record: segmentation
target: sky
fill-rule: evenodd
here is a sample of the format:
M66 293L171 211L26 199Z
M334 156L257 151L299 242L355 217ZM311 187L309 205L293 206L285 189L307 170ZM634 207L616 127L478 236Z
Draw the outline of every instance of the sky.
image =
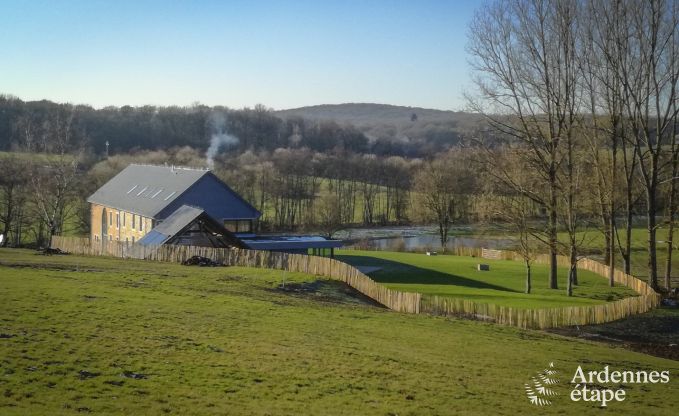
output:
M370 102L460 111L464 109L463 92L470 87L470 74L465 51L467 28L479 3L471 0L346 1L170 1L97 1L44 1L0 0L0 41L3 46L0 61L0 92L28 100L44 99L103 107L109 105L189 105L196 103L242 108L260 104L277 109L351 102Z

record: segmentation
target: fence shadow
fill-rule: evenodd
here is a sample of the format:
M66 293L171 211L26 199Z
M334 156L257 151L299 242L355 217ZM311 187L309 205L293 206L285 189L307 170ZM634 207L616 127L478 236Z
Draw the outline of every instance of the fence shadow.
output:
M407 284L446 285L461 286L478 289L486 289L517 293L522 293L513 289L457 275L453 273L446 273L395 261L369 256L337 255L336 259L349 264L355 267L364 266L371 266L380 267L384 270L369 274L370 277L377 282L382 283Z

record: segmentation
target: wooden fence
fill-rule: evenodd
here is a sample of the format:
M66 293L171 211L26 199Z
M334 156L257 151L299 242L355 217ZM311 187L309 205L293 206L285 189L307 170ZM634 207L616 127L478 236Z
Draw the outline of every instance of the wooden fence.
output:
M433 315L460 316L524 328L542 329L565 326L605 323L648 311L658 306L661 300L659 295L645 282L616 269L614 274L614 282L634 289L640 295L598 305L534 309L523 309L476 302L459 298L433 296L423 297L419 293L403 292L389 289L374 281L354 267L334 259L312 256L264 251L183 246L145 246L120 242L91 243L88 238L59 237L54 236L51 247L82 255L106 255L124 258L132 258L172 262L181 262L193 256L203 256L227 265L277 269L323 276L346 283L360 292L392 310L408 313L428 313ZM485 254L501 260L522 260L520 255L512 251L500 250L485 251L481 248L459 247L448 251L457 255L483 258ZM584 257L578 261L578 268L590 271L607 278L608 266ZM539 255L534 262L540 264L549 264L549 255ZM557 256L557 263L561 266L569 266L569 259L564 256Z
M354 267L337 260L323 257L265 251L187 246L162 245L158 246L146 246L121 242L96 242L92 245L88 238L59 237L55 236L52 241L52 246L73 254L86 255L106 255L115 257L143 259L155 261L182 262L194 256L206 257L225 265L276 269L322 276L342 281L363 294L392 310L408 313L420 313L421 294L392 290L374 281Z
M487 321L524 328L542 329L566 326L596 324L614 321L636 314L647 312L660 304L661 298L646 282L618 270L614 271L614 282L629 287L636 291L640 295L598 305L532 309L522 309L475 302L456 298L434 296L422 298L421 312L435 315L464 316ZM504 250L491 250L472 248L464 248L460 250L454 250L455 254L503 260L523 261L523 259L518 253ZM587 258L578 259L578 268L590 271L601 276L608 278L609 266ZM534 262L538 264L549 264L551 256L542 254L536 257ZM557 256L557 265L565 267L570 266L570 259L565 256Z

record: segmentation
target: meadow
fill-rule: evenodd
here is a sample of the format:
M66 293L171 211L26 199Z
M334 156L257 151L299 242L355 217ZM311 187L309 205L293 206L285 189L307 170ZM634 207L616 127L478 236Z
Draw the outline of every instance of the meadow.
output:
M637 227L632 229L631 238L631 271L636 277L647 278L648 268L648 236L645 228ZM599 230L593 229L588 229L578 233L578 238L582 243L585 252L599 254L603 253L604 241L603 235ZM656 232L657 236L657 249L658 267L660 280L664 283L664 274L666 267L668 230L664 227L659 227ZM672 260L672 266L675 271L679 270L679 257L675 253ZM621 268L623 264L621 255L616 251L616 262ZM627 233L623 230L620 230L620 236L621 242L624 241ZM562 241L567 241L567 235L564 233L560 233L558 238ZM677 246L676 240L674 245ZM676 277L677 272L674 273Z
M410 253L375 251L339 250L337 258L355 266L379 267L381 269L369 275L374 279L392 289L411 292L418 292L426 296L436 295L463 298L483 303L488 303L519 308L538 308L596 304L636 295L635 291L623 286L609 287L606 279L591 272L583 270L578 271L578 284L574 289L572 298L565 294L568 269L564 267L558 268L558 279L559 289L548 289L548 266L537 264L532 265L532 289L530 294L525 294L525 265L520 261L494 260L460 256L444 255L430 256L420 253ZM488 264L491 271L478 271L476 266L480 263Z
M622 349L545 333L458 319L394 313L374 305L339 284L303 274L235 267L201 268L164 263L74 256L42 256L26 250L0 249L0 363L0 415L106 414L332 414L407 415L428 414L503 415L526 414L602 414L595 404L569 401L567 381L579 364L591 369L670 370L673 378L679 369L679 362L656 358ZM675 414L679 386L674 379L668 384L625 385L627 400L607 406L615 414ZM552 406L538 407L529 404L523 385L551 361L563 376Z

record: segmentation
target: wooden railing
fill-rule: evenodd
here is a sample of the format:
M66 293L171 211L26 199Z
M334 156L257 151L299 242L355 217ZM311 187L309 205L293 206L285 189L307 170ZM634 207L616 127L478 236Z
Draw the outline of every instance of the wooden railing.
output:
M614 274L614 282L634 289L640 295L598 305L532 309L523 309L483 303L457 298L433 296L422 297L419 293L403 292L390 289L374 281L354 267L334 259L312 256L264 251L183 246L145 246L117 242L91 243L88 238L54 237L51 246L74 254L89 255L107 255L117 257L173 262L181 262L193 256L202 256L227 265L277 269L323 276L342 281L370 298L392 310L408 313L426 313L434 315L461 316L524 328L543 329L555 327L605 323L648 311L660 305L660 296L645 282L616 269ZM604 277L608 277L608 266L589 259L583 258L578 261L578 268L591 271ZM448 251L457 255L483 258L485 250L480 248L459 247ZM522 260L518 253L502 250L492 250L492 258L503 260ZM539 264L549 264L549 255L539 255L534 261ZM557 256L558 266L569 266L569 259L564 256Z

